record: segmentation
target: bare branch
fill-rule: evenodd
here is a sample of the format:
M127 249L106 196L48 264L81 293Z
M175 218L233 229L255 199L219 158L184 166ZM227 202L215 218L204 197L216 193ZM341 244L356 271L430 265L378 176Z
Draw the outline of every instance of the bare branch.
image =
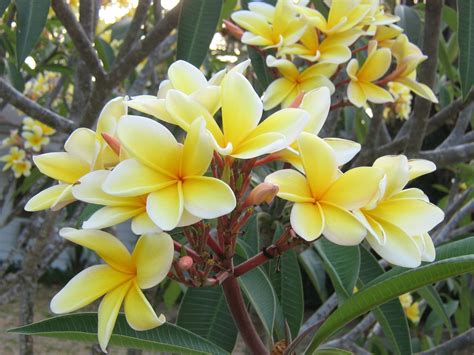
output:
M474 222L472 222L462 227L455 229L451 232L449 237L452 238L457 238L457 237L465 235L474 231Z
M64 26L72 40L81 58L87 65L88 69L95 77L97 81L104 81L106 78L106 74L99 58L89 39L88 35L76 18L69 6L64 0L52 0L52 6L58 18Z
M157 47L169 34L177 25L181 8L181 4L178 5L168 12L164 18L157 23L154 27L142 41L140 41L136 47L126 55L119 59L115 68L110 74L110 77L107 86L112 87L116 85L131 73L131 71Z
M314 313L308 319L300 328L300 334L304 332L307 329L311 327L315 324L328 317L331 312L337 307L338 301L336 294L335 293L330 297L329 297L321 307Z
M439 149L428 151L423 151L415 155L417 157L430 160L434 162L438 167L444 167L456 163L468 161L474 159L474 143L467 143L454 146L443 149Z
M443 0L433 0L426 3L423 49L424 54L429 58L421 65L419 73L419 81L433 88L436 74L438 54L439 41L441 21L441 16L443 5ZM415 101L414 110L410 120L410 129L405 150L406 154L412 154L420 151L425 135L432 103L418 95Z
M151 3L151 0L140 0L137 7L132 21L128 30L125 38L122 43L116 58L120 58L132 50L140 34L141 28L146 18L147 13Z
M454 143L458 143L462 139L467 128L470 123L473 111L474 111L474 103L471 103L465 108L461 111L454 127L451 132L448 136L438 148L438 149L452 145Z
M418 353L418 355L429 355L444 354L461 353L462 350L467 350L466 353L473 353L474 349L474 328L472 328L467 331L459 335L448 341L443 343L438 346L426 351Z
M60 131L68 132L74 129L74 122L56 113L41 106L32 100L28 98L11 86L2 78L0 78L0 97L9 103L33 118L49 125Z
M433 238L437 245L446 240L450 234L450 233L459 223L463 217L474 212L474 200L471 200L458 211L436 234Z

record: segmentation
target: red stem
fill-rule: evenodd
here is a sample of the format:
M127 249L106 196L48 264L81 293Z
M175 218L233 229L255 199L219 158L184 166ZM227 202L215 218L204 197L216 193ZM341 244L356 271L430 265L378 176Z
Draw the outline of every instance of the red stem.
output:
M193 258L193 260L197 262L201 261L201 257L193 250L189 248L183 246L179 243L177 241L173 241L174 245L174 250L180 253L183 248L189 256Z
M235 277L230 276L224 281L222 285L225 297L227 301L230 311L243 339L247 346L253 354L269 354L269 352L262 341L251 319L246 307L239 285Z
M214 251L220 258L223 254L223 251L221 247L214 238L211 237L213 236L209 236L207 240L207 244L212 251Z
M362 51L367 49L368 47L368 45L367 45L360 47L353 50L352 49L352 54L355 54Z

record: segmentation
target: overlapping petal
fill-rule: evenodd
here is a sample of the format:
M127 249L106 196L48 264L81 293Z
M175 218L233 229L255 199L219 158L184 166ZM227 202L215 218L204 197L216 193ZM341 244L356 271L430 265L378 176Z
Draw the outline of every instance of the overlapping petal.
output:
M290 219L291 225L295 232L304 239L308 241L313 241L318 238L321 234L325 225L325 221L321 206L317 203L295 203L291 211Z
M356 217L345 209L339 207L333 204L322 202L320 203L324 216L324 226L323 233L326 238L339 245L358 245L363 240L367 233L366 228L359 221Z
M182 186L182 182L180 180L179 182L151 193L148 196L146 209L149 216L154 223L163 230L172 230L177 226L181 218L183 212L184 206Z
M85 175L91 170L88 162L77 156L64 152L54 152L34 156L33 159L35 164L42 173L56 180L67 183L72 184L78 181L80 177Z
M302 203L307 202L313 202L314 200L307 182L306 178L302 174L297 171L289 169L283 169L275 172L269 175L265 178L265 182L268 182L278 186L279 190L277 196L284 199L289 201Z
M72 186L68 184L59 184L48 188L42 191L31 198L24 207L26 211L33 212L55 207L56 206L63 206L76 200L75 199L72 193Z
M154 328L166 322L166 319L163 314L158 317L150 304L136 283L133 283L125 298L124 305L125 314L128 324L135 330L142 331Z

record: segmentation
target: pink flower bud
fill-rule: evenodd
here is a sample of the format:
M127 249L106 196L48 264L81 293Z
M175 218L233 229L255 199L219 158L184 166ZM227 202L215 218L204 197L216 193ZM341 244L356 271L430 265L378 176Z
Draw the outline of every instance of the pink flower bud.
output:
M246 200L246 204L250 206L251 205L259 205L265 201L268 205L272 202L274 198L277 194L279 190L278 186L267 182L263 182L256 186L250 193Z
M241 40L242 37L244 32L240 27L236 25L232 22L227 20L222 21L224 22L226 28L231 35L235 38L239 40Z
M183 270L188 270L192 267L193 263L193 259L189 256L183 256L179 259L178 264L179 268Z
M120 155L120 149L121 145L118 139L114 137L107 133L102 133L102 136L111 149L118 155Z

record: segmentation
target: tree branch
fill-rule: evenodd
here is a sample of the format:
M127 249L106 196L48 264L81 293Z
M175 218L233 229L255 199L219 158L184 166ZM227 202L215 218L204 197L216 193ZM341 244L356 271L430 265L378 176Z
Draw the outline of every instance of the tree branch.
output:
M414 155L417 157L430 160L434 162L438 167L444 167L456 163L467 161L474 159L474 143L466 143L442 149L437 149L429 151L423 151Z
M106 74L102 64L95 51L85 30L77 20L74 14L65 0L52 0L52 6L58 18L62 23L74 44L81 58L87 65L88 69L95 77L97 81L102 81L106 80Z
M141 28L146 18L147 13L151 3L151 0L140 0L137 7L132 21L128 30L125 38L122 43L116 58L120 58L132 50L140 34Z
M72 131L75 127L74 122L56 113L41 106L32 100L28 98L11 86L2 78L0 78L0 96L9 103L33 118L38 120L53 127L59 131L66 132Z
M428 56L427 60L421 65L419 73L419 81L433 88L436 74L441 21L441 16L443 5L443 0L433 0L426 3L423 49L424 54ZM410 130L408 136L405 152L410 155L420 151L426 132L431 106L431 102L417 95L415 102L413 114L411 116Z
M457 353L462 350L467 350L465 349L472 350L465 353L471 353L474 349L474 328L471 329L438 346L423 352L418 353L418 355L427 355L446 354L450 354L455 352Z

